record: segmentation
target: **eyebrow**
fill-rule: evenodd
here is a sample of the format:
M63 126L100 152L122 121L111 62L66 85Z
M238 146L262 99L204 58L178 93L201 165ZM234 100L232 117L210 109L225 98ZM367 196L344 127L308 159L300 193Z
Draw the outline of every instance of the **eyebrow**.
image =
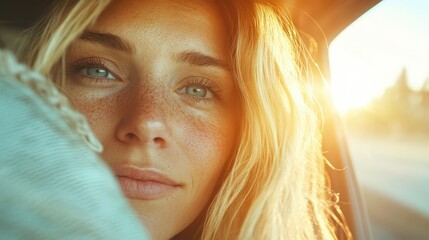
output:
M93 32L84 32L80 37L81 40L83 40L97 43L103 46L123 51L130 54L135 52L134 47L128 42L115 35L107 33Z
M221 68L225 70L229 71L229 65L224 62L220 60L215 58L198 52L192 51L185 51L176 56L176 61L179 62L186 63L197 66L211 66Z
M108 33L104 33L89 31L82 33L79 39L83 40L93 42L109 48L111 48L126 52L131 54L135 52L133 45L118 36ZM197 66L211 66L220 68L229 71L229 66L223 61L213 57L194 51L185 51L176 56L175 60L178 62L186 63Z

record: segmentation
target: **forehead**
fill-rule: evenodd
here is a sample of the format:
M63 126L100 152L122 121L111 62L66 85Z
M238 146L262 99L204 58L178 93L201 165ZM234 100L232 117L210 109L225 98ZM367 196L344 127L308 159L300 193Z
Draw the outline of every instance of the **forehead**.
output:
M189 0L115 0L106 8L93 26L88 30L99 32L111 33L124 39L136 46L137 50L152 49L158 49L168 47L175 47L179 51L185 51L198 49L207 54L211 54L223 59L226 52L226 43L227 35L226 26L219 7L213 1Z
M190 25L189 23L205 25L207 28L214 27L209 25L223 24L221 15L218 7L212 1L176 0L115 0L108 6L99 18L96 25L102 25L107 22L111 26L122 26L145 27L139 23L143 22L147 25L151 23L163 24L167 27L170 25L180 26L185 27Z

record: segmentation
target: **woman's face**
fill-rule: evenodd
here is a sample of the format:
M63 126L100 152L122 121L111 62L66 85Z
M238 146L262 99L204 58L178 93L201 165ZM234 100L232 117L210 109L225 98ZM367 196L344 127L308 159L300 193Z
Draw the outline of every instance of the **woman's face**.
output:
M94 131L105 147L102 157L113 170L130 202L153 237L159 239L170 238L182 231L194 221L208 203L224 166L232 150L237 128L237 116L236 91L227 61L226 37L227 32L219 10L205 1L139 0L113 2L84 34L72 44L67 55L67 81L64 87L76 108L86 115Z

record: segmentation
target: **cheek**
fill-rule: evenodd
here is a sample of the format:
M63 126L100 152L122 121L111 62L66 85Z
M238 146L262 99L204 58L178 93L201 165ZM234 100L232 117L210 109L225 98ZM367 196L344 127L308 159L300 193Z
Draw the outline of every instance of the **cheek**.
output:
M85 116L90 125L91 129L101 142L103 142L113 133L111 133L114 128L115 116L119 116L116 106L118 101L114 99L107 99L97 100L82 98L78 99L72 99L74 107Z
M185 128L184 141L189 153L196 158L201 160L197 162L203 163L207 157L211 156L215 156L215 154L220 148L220 143L218 133L218 127L214 124L208 122L201 119L195 119L191 117L187 117L185 120Z
M196 178L200 178L200 183L206 181L211 183L215 183L233 148L233 141L235 133L233 123L229 120L227 116L210 116L198 118L189 116L185 117L184 126L185 133L183 137L184 141L184 146L192 165L190 167L195 174Z

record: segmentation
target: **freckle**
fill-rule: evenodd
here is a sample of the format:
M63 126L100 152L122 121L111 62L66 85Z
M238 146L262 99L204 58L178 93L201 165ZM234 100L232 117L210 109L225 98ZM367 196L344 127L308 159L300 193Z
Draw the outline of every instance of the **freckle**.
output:
M112 124L114 124L114 116L119 116L117 111L121 108L116 107L120 104L121 99L117 96L110 98L96 99L96 96L88 96L78 99L74 99L74 105L76 109L84 115L89 123L92 130L96 136L102 140L107 135L112 132Z
M132 86L135 88L131 90L137 93L127 97L128 106L137 107L142 110L144 114L150 113L154 111L164 111L168 108L165 103L166 95L162 84L158 84L156 79L147 79L146 81L138 83L141 85Z
M219 156L221 149L223 139L221 126L217 126L212 121L211 123L212 119L208 119L200 118L190 115L184 115L185 131L185 139L186 145L192 152L192 153L202 157L207 156L211 158L214 156Z

